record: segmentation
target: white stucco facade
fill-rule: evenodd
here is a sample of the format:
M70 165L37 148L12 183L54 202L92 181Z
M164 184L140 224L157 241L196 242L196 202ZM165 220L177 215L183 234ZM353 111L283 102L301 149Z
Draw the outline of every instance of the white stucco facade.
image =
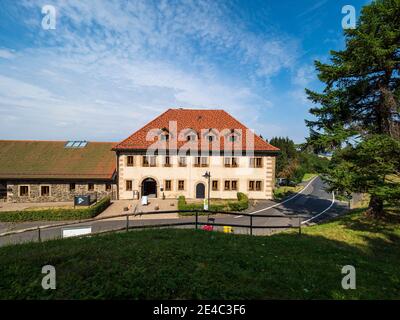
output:
M169 156L169 165L165 166L165 156L159 155L155 156L155 164L152 163L153 166L143 166L143 155L128 153L120 153L117 158L118 164L118 187L119 199L133 199L135 191L140 196L144 195L143 185L143 181L150 178L154 180L156 185L156 194L157 198L176 198L181 195L185 196L188 199L193 199L199 196L196 192L196 188L198 184L204 184L205 190L207 196L208 180L202 176L208 171L211 173L210 197L216 199L236 199L238 192L242 192L248 195L249 199L271 199L274 185L275 169L275 155L266 155L253 157L245 156L235 156L236 167L226 167L224 157L222 156L208 156L206 162L203 166L195 164L196 159L192 156L186 156L186 166L180 166L178 162L178 156ZM252 161L251 158L261 158L261 166L256 168L251 166ZM229 188L225 187L228 183ZM170 184L170 191L168 188Z

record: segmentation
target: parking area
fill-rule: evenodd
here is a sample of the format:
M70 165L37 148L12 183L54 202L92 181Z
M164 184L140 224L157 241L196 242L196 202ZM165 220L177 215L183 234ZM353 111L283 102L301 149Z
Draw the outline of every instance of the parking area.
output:
M156 211L166 211L177 210L178 204L177 200L167 200L149 198L148 205L141 205L140 200L117 200L113 201L111 206L107 208L104 212L97 216L99 218L103 218L110 217L126 213L145 213L135 218L133 219L175 219L179 218L178 213L168 214L148 215L144 214L147 212ZM125 208L129 208L127 212Z

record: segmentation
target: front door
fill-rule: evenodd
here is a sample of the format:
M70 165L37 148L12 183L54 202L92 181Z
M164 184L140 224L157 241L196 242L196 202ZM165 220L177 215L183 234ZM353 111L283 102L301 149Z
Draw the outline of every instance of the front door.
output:
M155 180L151 178L146 178L142 183L142 196L154 197L155 199L157 196L157 185Z
M196 198L199 199L204 199L205 197L205 185L203 183L199 183L198 185L197 183L196 190Z

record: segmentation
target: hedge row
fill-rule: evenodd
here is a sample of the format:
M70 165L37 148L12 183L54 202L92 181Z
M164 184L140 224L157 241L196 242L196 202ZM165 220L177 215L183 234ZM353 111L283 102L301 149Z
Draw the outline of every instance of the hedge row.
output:
M229 201L225 204L214 204L212 202L209 208L209 211L233 211L233 212L246 210L249 206L249 202L248 197L244 193L238 192L237 195L238 201ZM203 204L196 204L194 203L190 204L186 203L186 200L184 196L179 196L178 201L178 210L195 210L199 211L199 214L203 214ZM192 215L192 213L181 213L181 215Z
M92 218L96 216L105 210L111 203L110 197L105 197L94 205L90 207L86 208L78 209L70 209L60 208L37 210L15 211L0 212L0 222L15 222L38 221L52 221L75 220L88 219Z

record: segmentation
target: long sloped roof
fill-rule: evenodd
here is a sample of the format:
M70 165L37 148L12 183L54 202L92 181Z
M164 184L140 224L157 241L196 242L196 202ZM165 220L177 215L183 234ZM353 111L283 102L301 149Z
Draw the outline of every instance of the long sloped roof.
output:
M67 142L61 141L20 141L0 140L0 179L105 179L107 180L112 178L116 169L115 153L112 150L116 143L104 142L89 142L84 148L64 148Z
M218 132L226 132L232 130L240 132L240 142L229 147L233 150L237 149L248 150L247 148L256 151L261 151L278 152L279 149L269 144L259 136L255 134L244 125L229 114L223 110L189 109L169 109L124 140L115 146L114 150L144 150L154 145L154 139L149 139L149 132L153 130L159 130L168 129L171 121L176 122L178 137L184 129L190 129L187 131L195 132L199 137L198 142L192 142L196 144L199 151L204 145L201 139L205 138L200 135L205 130L213 129ZM209 151L214 149L223 150L226 145L224 139L226 138L220 135L220 143L216 146L211 144ZM177 139L177 147L179 148L188 143L185 139ZM251 146L245 145L249 141L253 141Z

